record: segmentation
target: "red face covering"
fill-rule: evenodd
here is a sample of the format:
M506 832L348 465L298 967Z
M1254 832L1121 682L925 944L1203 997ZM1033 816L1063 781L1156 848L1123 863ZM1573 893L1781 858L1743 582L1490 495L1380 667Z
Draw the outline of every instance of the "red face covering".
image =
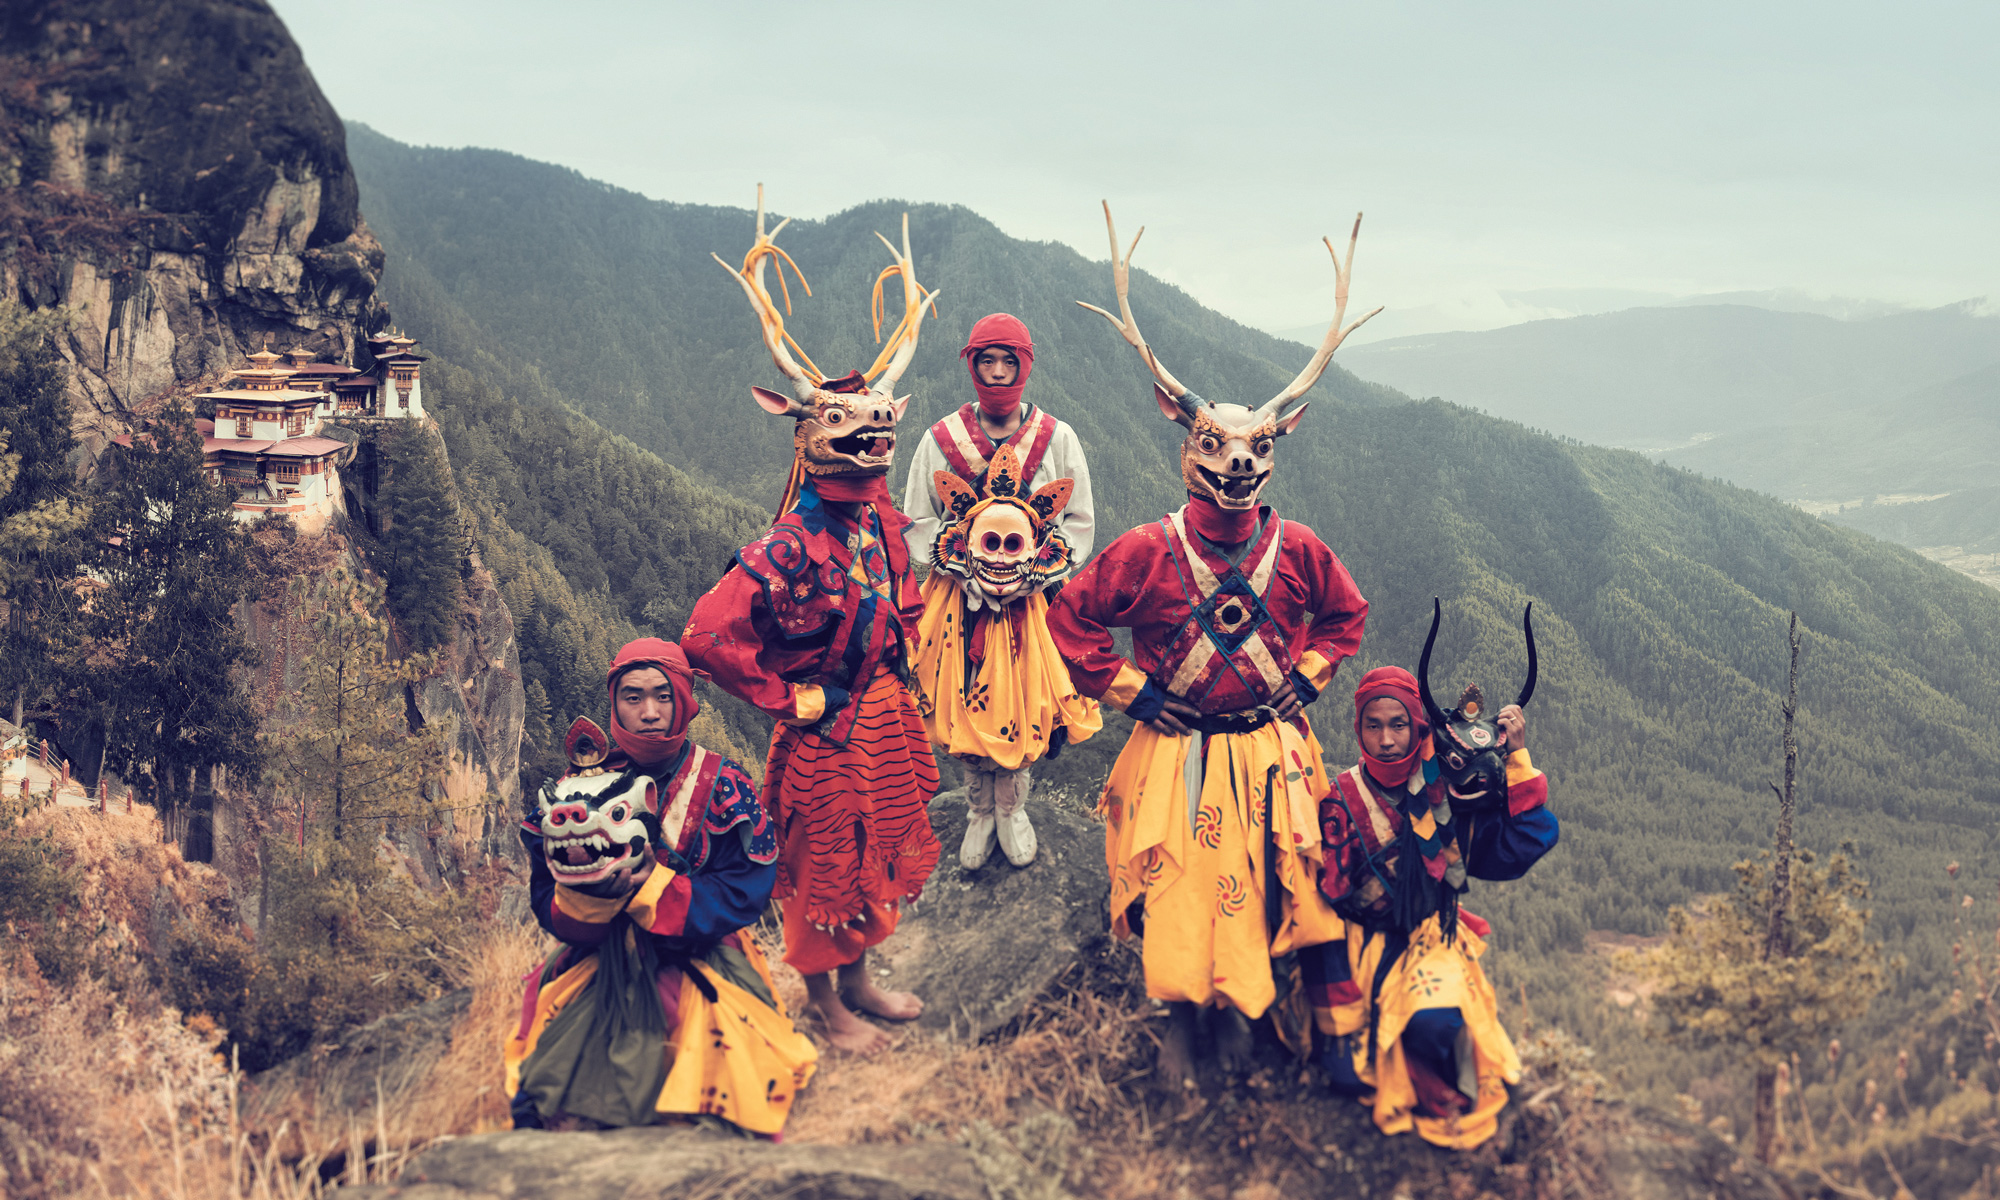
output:
M1239 511L1223 509L1210 498L1189 493L1189 502L1185 510L1186 520L1192 528L1210 541L1220 545L1233 546L1249 540L1255 531L1262 507Z
M680 752L685 742L688 725L699 710L692 688L694 672L680 647L676 644L655 638L643 638L626 644L614 658L606 677L612 703L611 735L618 747L634 762L645 768L667 762ZM625 729L617 718L616 693L619 679L626 672L637 667L654 667L666 675L673 693L674 713L666 730L634 731Z
M997 313L982 318L973 327L961 355L971 373L981 409L988 417L1004 421L1020 407L1024 390L1032 368L1034 349L1031 336L1025 324L1011 314ZM1012 351L1020 362L1015 384L1005 387L989 386L980 380L976 364L978 352L990 347L1001 347Z
M1375 669L1363 676L1354 694L1354 725L1357 742L1361 736L1362 713L1367 704L1378 698L1391 698L1401 703L1412 722L1410 750L1405 756L1393 761L1378 760L1364 750L1360 760L1367 773L1379 784L1388 788L1402 788L1427 756L1430 732L1415 677L1401 667L1388 666Z

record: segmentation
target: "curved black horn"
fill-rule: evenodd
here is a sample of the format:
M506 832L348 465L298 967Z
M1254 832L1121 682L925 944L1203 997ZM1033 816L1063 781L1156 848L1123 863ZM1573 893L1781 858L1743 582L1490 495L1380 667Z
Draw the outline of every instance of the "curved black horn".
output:
M1531 619L1532 609L1531 601L1524 610L1523 625L1526 640L1528 664L1526 680L1515 703L1524 708L1531 698L1535 688L1538 676L1538 660Z
M1428 680L1428 668L1433 647L1441 622L1441 601L1434 596L1434 617L1420 659L1418 677L1420 694L1433 730L1441 729L1446 723L1446 716L1434 700Z

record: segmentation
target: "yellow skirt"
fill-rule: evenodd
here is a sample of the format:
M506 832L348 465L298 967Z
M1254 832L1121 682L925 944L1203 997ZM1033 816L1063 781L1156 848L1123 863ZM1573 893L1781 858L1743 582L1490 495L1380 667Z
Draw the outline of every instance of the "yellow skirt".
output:
M1415 1129L1425 1141L1447 1148L1468 1149L1481 1145L1496 1133L1498 1115L1507 1102L1506 1085L1520 1082L1521 1066L1517 1050L1498 1019L1497 999L1478 961L1485 951L1484 941L1460 922L1453 945L1446 944L1436 915L1412 933L1408 948L1390 968L1371 1004L1369 993L1387 943L1381 935L1363 936L1356 927L1345 944L1352 977L1363 989L1360 1003L1333 1010L1342 1029L1328 1029L1322 1017L1321 1032L1353 1033L1353 1068L1362 1081L1375 1089L1371 1103L1376 1124L1385 1135ZM1403 1031L1420 1009L1457 1008L1463 1018L1473 1050L1478 1095L1471 1110L1453 1117L1430 1117L1417 1112L1417 1097L1402 1044ZM1375 1024L1371 1062L1367 1026L1371 1016Z
M658 1114L713 1115L754 1133L776 1135L781 1131L798 1092L816 1071L817 1049L788 1019L779 1000L775 1008L698 961L689 969L700 970L718 997L711 1003L691 979L683 977L679 998L679 1024L667 1031L664 1051L671 1066L654 1108ZM519 1089L522 1063L531 1055L550 1020L579 997L591 1003L590 986L598 972L598 958L591 955L541 988L525 1036L510 1037L505 1045L506 1091L511 1098ZM777 995L765 957L747 932L736 940L772 997Z
M1149 995L1159 999L1231 1006L1252 1019L1262 1016L1276 997L1271 958L1342 937L1346 929L1315 886L1320 858L1318 802L1329 790L1319 745L1309 728L1302 736L1290 722L1273 721L1252 732L1201 738L1204 761L1189 765L1194 738L1166 736L1143 724L1137 726L1110 774L1098 811L1106 823L1107 861L1111 876L1111 922L1116 937L1131 937L1134 905L1144 914L1143 959ZM1268 803L1273 851L1267 864L1265 829ZM1190 778L1200 780L1190 797Z
M1056 728L1067 728L1067 742L1080 743L1103 727L1098 703L1079 694L1047 628L1047 600L1036 592L1002 612L968 614L958 577L936 570L924 583L925 609L920 621L920 645L915 662L920 708L934 745L955 756L991 759L1000 769L1018 770L1043 758ZM986 651L975 675L967 677L966 641L969 620L985 622Z

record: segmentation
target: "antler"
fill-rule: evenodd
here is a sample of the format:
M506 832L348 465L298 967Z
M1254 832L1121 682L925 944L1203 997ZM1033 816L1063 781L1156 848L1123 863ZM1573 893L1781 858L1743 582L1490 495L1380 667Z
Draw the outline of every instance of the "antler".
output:
M902 248L899 254L896 246L878 232L876 236L889 250L895 261L878 274L870 302L876 340L881 343L881 324L884 313L884 285L893 276L901 276L905 303L904 315L875 361L863 374L871 380L871 390L892 400L894 386L911 361L915 350L925 309L929 308L936 319L934 304L939 292L925 290L916 280L909 240L909 220L906 212L902 219Z
M756 240L744 258L741 270L730 268L726 261L712 253L712 257L732 275L743 289L759 319L765 343L775 365L791 382L794 393L801 402L806 401L826 377L784 329L784 321L763 283L766 263L773 258L779 259L778 276L787 316L791 310L789 290L784 277L784 266L790 265L809 297L812 293L800 270L787 253L777 246L774 239L790 222L788 217L769 233L765 232L764 186L760 183L758 187ZM805 363L804 368L792 357L791 350L796 350Z
M1351 280L1351 265L1363 214L1357 213L1345 262L1340 257L1329 238L1323 236L1336 272L1336 313L1319 349L1291 384L1259 410L1280 417L1291 402L1302 396L1314 386L1328 365L1332 356L1346 336L1383 310L1380 305L1346 327L1342 327Z
M1144 232L1142 225L1123 256L1120 256L1115 228L1107 200L1103 202L1110 245L1115 289L1122 319L1099 307L1077 300L1078 305L1101 315L1114 326L1125 340L1136 349L1162 389L1192 415L1191 393L1161 363L1138 329L1128 299L1129 277L1129 260Z

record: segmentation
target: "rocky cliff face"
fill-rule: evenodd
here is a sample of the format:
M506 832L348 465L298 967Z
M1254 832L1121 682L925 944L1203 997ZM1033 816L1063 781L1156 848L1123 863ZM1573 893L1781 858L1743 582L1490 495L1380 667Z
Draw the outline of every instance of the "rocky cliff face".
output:
M281 20L263 0L25 0L0 7L0 298L36 308L67 306L75 318L60 349L70 364L82 474L89 477L108 440L169 394L213 385L264 342L350 363L362 338L389 320L377 293L384 253L362 219L342 122L318 88ZM461 818L458 837L474 840L519 807L518 757L524 702L511 613L483 568L467 585L467 602L439 672L410 696L413 721L452 723L453 771L444 784ZM300 631L289 627L275 593L241 607L237 620L262 653L255 689L264 694L294 686ZM225 800L217 805L217 864L239 889L256 878L255 836L240 806ZM343 559L352 570L365 567L365 555L336 532L300 571L311 575ZM436 848L407 847L413 861L435 868ZM497 798L487 815L468 805L488 794Z
M73 364L78 431L92 460L133 411L179 386L211 381L266 339L278 350L297 345L348 360L358 337L387 317L375 295L384 257L362 219L342 126L277 16L260 0L31 0L0 9L0 294L37 308L68 305L77 316L62 352Z

